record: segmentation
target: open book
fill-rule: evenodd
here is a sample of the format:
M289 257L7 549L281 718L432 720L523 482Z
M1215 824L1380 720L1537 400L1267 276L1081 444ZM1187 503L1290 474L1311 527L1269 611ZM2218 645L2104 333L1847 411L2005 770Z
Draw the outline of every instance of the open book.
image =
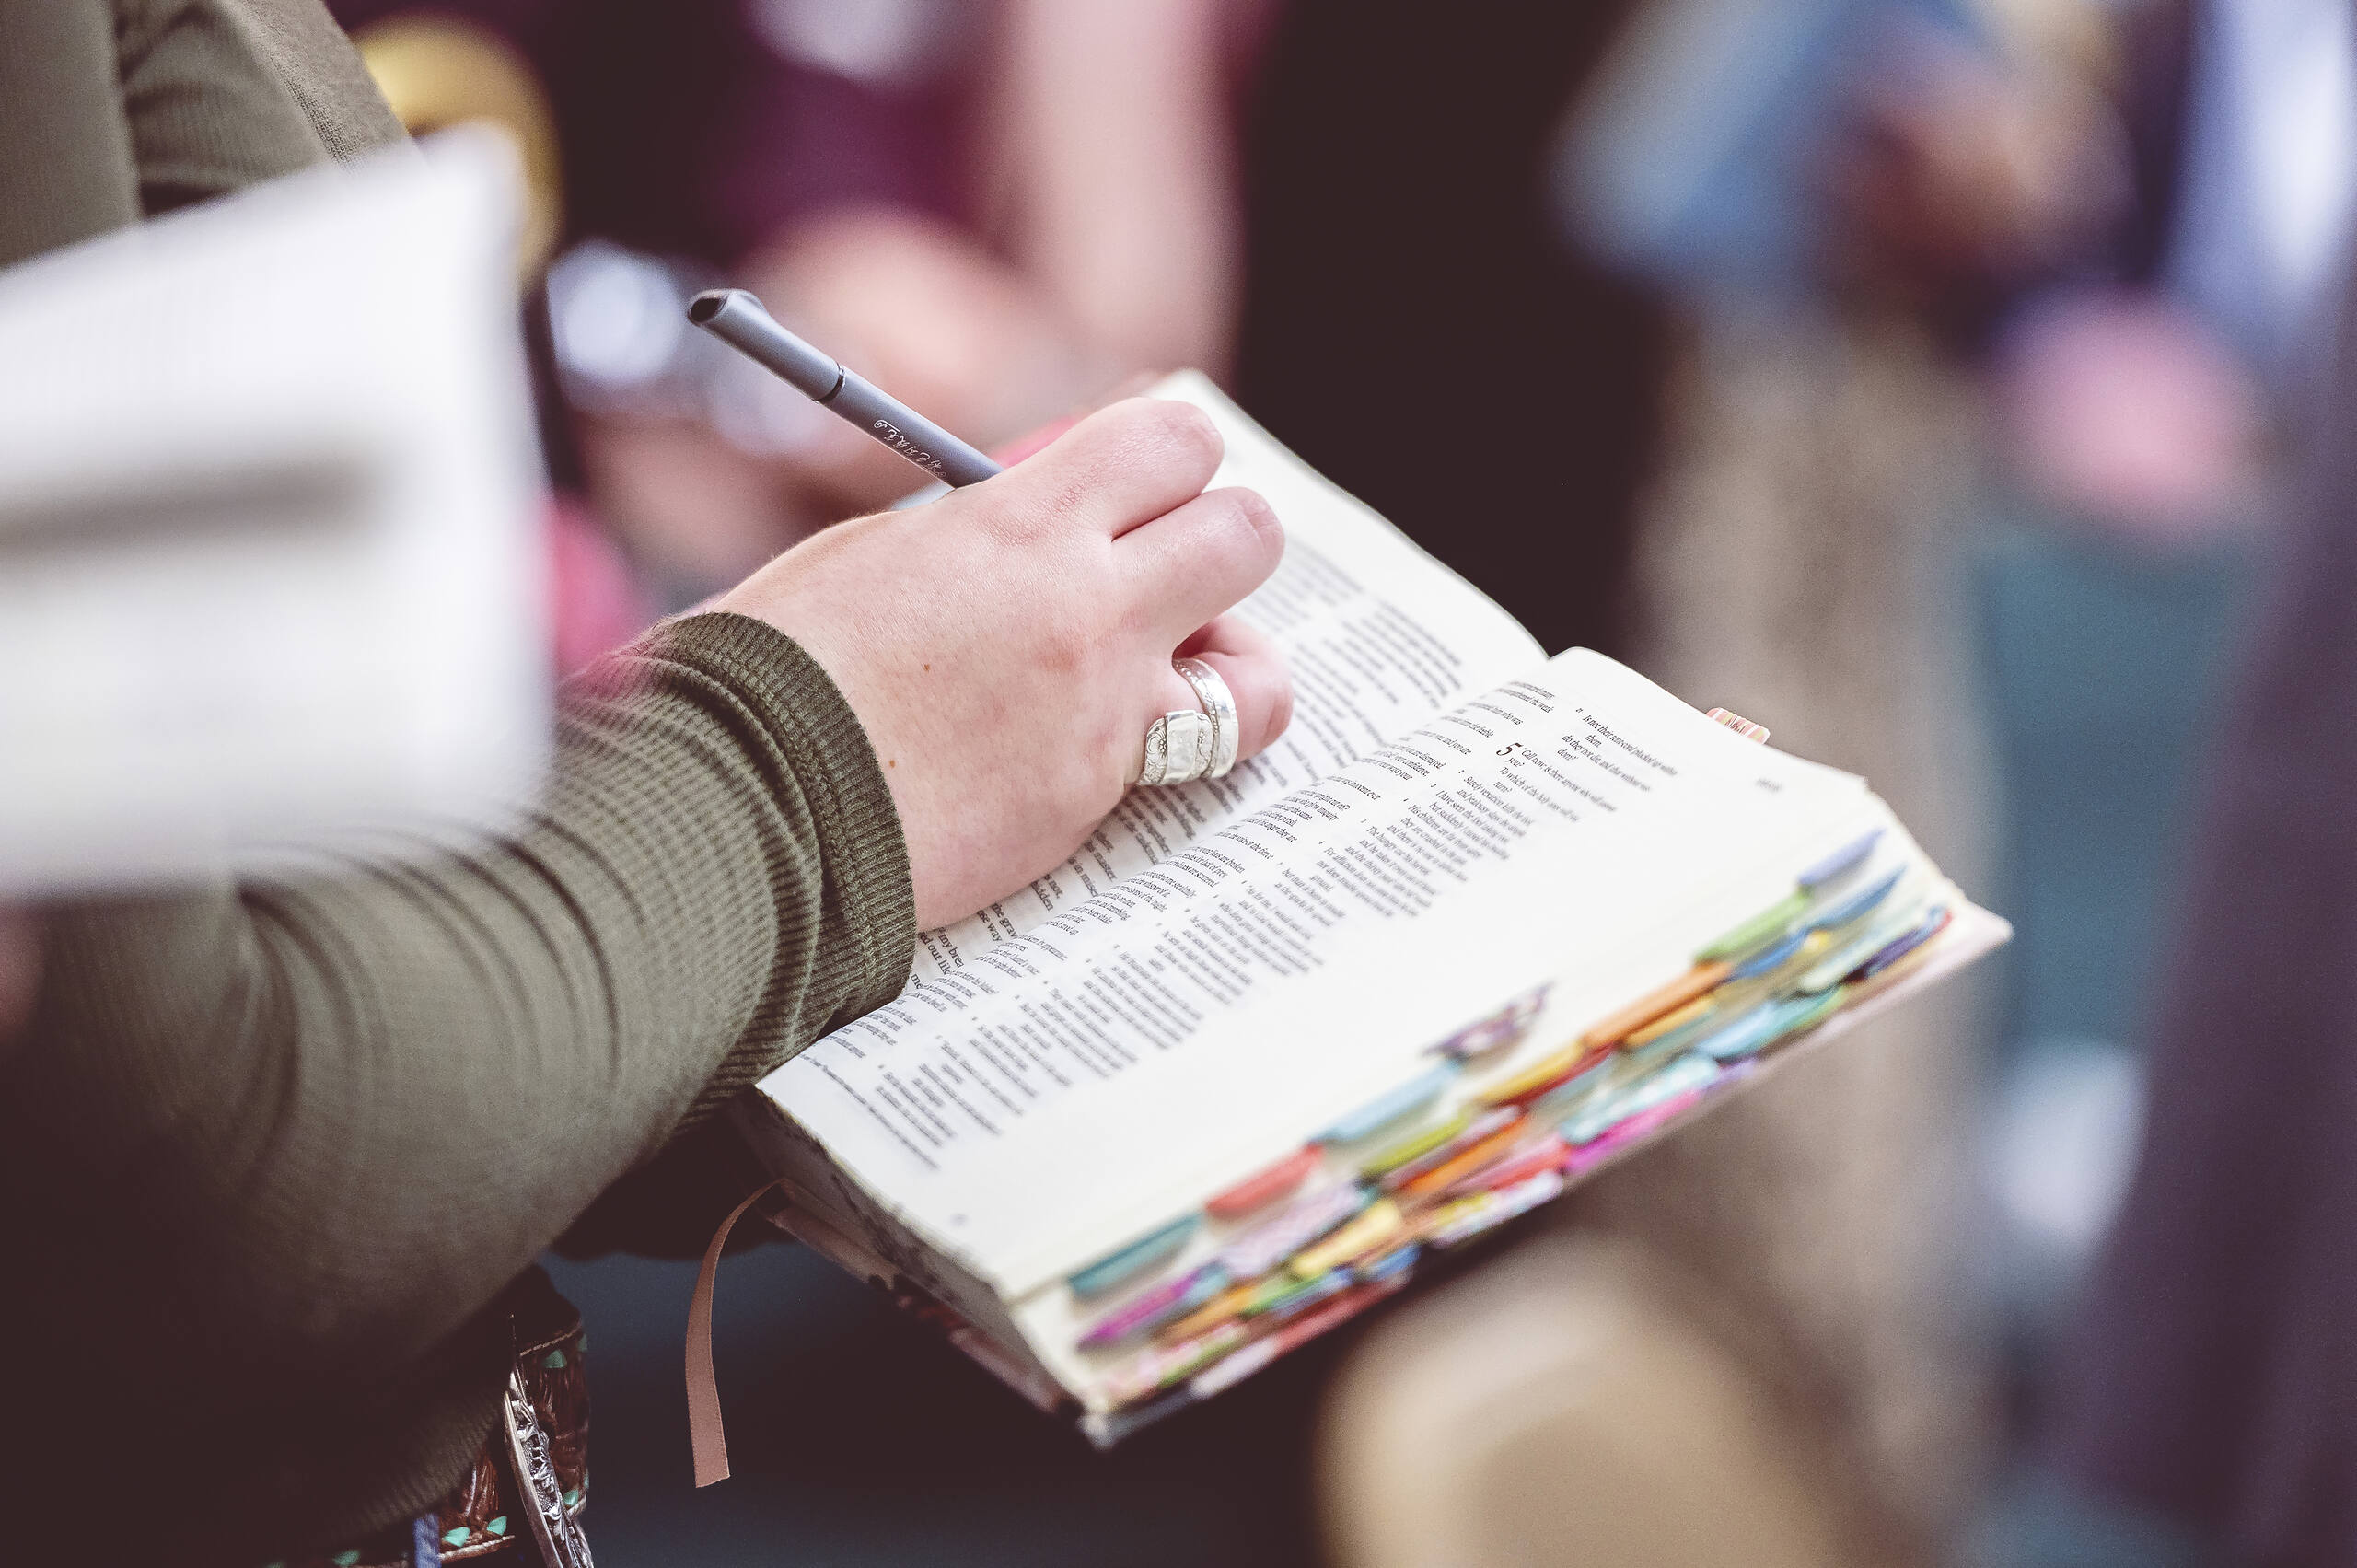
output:
M822 1040L764 1080L742 1109L747 1129L791 1195L777 1223L937 1319L977 1360L1100 1442L1225 1386L1443 1266L1469 1244L1741 1085L1776 1057L1998 946L2008 929L1947 883L1861 779L1775 751L1588 650L1549 658L1504 612L1279 447L1197 375L1156 389L1207 409L1227 439L1219 482L1259 488L1289 530L1283 563L1242 610L1283 643L1297 685L1290 733L1224 780L1132 792L1071 860L1014 898L923 940L908 990L893 1004Z

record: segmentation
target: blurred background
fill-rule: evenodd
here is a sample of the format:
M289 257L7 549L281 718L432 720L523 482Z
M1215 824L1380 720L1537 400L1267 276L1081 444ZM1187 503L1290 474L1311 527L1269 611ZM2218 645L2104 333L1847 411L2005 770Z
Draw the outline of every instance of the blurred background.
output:
M720 281L753 287L782 319L979 446L1004 445L1150 369L1202 366L1278 436L1504 603L1552 648L1583 643L1627 658L1694 703L1734 706L1797 751L1866 772L1956 877L2019 929L1995 982L1635 1162L1525 1249L1570 1249L1583 1281L1621 1282L1719 1351L1690 1365L1765 1389L1780 1449L1865 1561L2039 1565L2205 1562L2199 1541L2072 1487L2039 1458L2061 1330L2137 1152L2152 986L2243 610L2337 294L2357 153L2357 47L2346 5L2274 0L331 0L411 129L489 120L517 139L534 189L521 273L559 506L557 663L571 669L818 528L905 489L898 461L684 326L685 297ZM709 1493L690 1491L679 1353L692 1264L614 1257L552 1263L596 1339L596 1548L607 1563L1260 1563L1588 1561L1540 1546L1414 1552L1353 1525L1353 1498L1414 1485L1348 1433L1389 1419L1433 1322L1325 1343L1107 1455L1093 1454L821 1260L778 1244L723 1270L717 1343L737 1474ZM1744 1485L1743 1476L1677 1466L1577 1507L1589 1522ZM1506 1493L1484 1509L1570 1507Z

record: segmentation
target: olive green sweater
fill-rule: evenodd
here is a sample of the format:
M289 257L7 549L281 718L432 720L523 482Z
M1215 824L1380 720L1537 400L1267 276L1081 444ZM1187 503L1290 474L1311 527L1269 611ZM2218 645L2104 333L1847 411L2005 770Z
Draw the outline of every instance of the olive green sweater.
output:
M525 830L470 853L432 852L313 880L234 884L43 910L45 968L30 1035L0 1058L0 1410L13 1440L0 1471L0 1561L80 1561L263 1562L400 1519L448 1488L491 1425L507 1338L500 1296L568 1229L693 1249L730 1178L719 1139L680 1135L724 1099L828 1029L891 997L906 978L914 932L904 843L885 782L859 725L826 675L789 638L753 620L714 614L664 626L565 694L553 778ZM317 0L0 0L0 263L392 139L401 133Z

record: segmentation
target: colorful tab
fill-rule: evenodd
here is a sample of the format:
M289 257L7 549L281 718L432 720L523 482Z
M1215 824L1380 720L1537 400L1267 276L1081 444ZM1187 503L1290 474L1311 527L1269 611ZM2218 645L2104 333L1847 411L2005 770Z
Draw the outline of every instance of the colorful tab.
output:
M1526 1070L1481 1091L1480 1098L1484 1104L1500 1106L1521 1104L1550 1092L1570 1077L1586 1070L1610 1048L1591 1046L1581 1041L1555 1051Z
M1244 1342L1250 1332L1242 1323L1226 1323L1197 1338L1143 1352L1133 1361L1107 1377L1107 1394L1118 1404L1132 1402L1181 1380Z
M1944 906L1934 906L1916 926L1871 957L1856 972L1859 981L1870 981L1945 929L1950 919L1950 912Z
M1443 1237L1454 1234L1472 1220L1502 1208L1504 1201L1499 1194L1485 1191L1443 1203L1424 1212L1417 1221L1416 1233L1425 1245L1446 1246Z
M1189 1385L1189 1393L1196 1400L1206 1400L1253 1375L1273 1362L1284 1347L1283 1333L1256 1340L1240 1347L1193 1376Z
M1603 1135L1617 1124L1711 1081L1719 1071L1717 1063L1706 1055L1689 1052L1651 1075L1613 1095L1564 1124L1562 1134L1573 1144L1585 1144Z
M1371 1194L1353 1183L1306 1195L1271 1218L1224 1245L1216 1260L1237 1280L1250 1280L1263 1275L1291 1256L1358 1214L1368 1203Z
M1901 866L1892 870L1867 888L1811 917L1808 928L1817 931L1832 931L1863 917L1880 904L1898 884L1908 868Z
M1689 1089L1651 1109L1629 1118L1580 1148L1563 1170L1567 1179L1573 1179L1600 1165L1619 1152L1674 1122L1700 1105L1713 1090L1709 1086ZM1748 1070L1752 1063L1747 1062L1727 1069L1726 1075L1730 1078Z
M1932 937L1876 971L1871 979L1845 984L1840 988L1847 1005L1864 1002L1899 982L1928 960L1937 949L1936 939L1938 933L1934 932Z
M1679 1054L1696 1040L1719 1028L1741 1012L1758 992L1757 986L1737 987L1730 981L1705 999L1709 1005L1686 1008L1672 1016L1676 1027L1666 1027L1657 1033L1648 1028L1643 1040L1632 1035L1616 1059L1621 1068L1620 1082L1631 1081Z
M1368 1158L1361 1167L1361 1174L1367 1179L1378 1178L1436 1149L1459 1134L1473 1121L1474 1111L1467 1108L1386 1146Z
M1504 1156L1466 1175L1439 1195L1445 1200L1474 1191L1492 1190L1513 1186L1543 1169L1558 1168L1570 1157L1571 1147L1558 1135L1550 1133L1533 1145L1507 1152Z
M1385 1191L1395 1191L1516 1121L1522 1113L1513 1107L1503 1107L1477 1115L1455 1137L1430 1151L1385 1173L1379 1182Z
M1810 1028L1840 1005L1843 996L1838 989L1815 995L1803 994L1762 1005L1749 1012L1727 1028L1712 1033L1697 1042L1694 1048L1716 1061L1724 1062L1753 1054L1786 1036Z
M1329 1144L1356 1142L1416 1111L1442 1093L1461 1069L1454 1059L1443 1061L1345 1116L1319 1136L1318 1142Z
M1438 1212L1439 1219L1425 1232L1428 1243L1444 1249L1459 1245L1559 1196L1566 1186L1564 1176L1555 1170L1538 1173L1518 1186L1480 1195Z
M1737 963L1729 977L1730 981L1747 981L1770 973L1797 953L1812 933L1806 928L1802 928Z
M1353 1282L1349 1269L1336 1269L1322 1274L1304 1277L1288 1272L1272 1276L1263 1282L1243 1314L1247 1318L1280 1321L1304 1308L1340 1292Z
M1379 1283L1400 1274L1411 1267L1421 1255L1422 1248L1418 1242L1411 1240L1404 1244L1360 1262L1353 1271L1359 1283Z
M1768 741L1771 733L1768 728L1722 707L1715 707L1707 711L1706 716L1754 742L1764 744Z
M1706 995L1629 1034L1624 1043L1630 1049L1641 1048L1667 1034L1705 1019L1717 1010L1718 1004L1714 995Z
M1343 1269L1359 1259L1387 1246L1405 1227L1398 1204L1388 1197L1373 1202L1362 1214L1324 1240L1295 1255L1288 1264L1289 1271L1301 1279L1319 1276L1335 1270Z
M1484 1138L1470 1144L1457 1155L1406 1182L1397 1190L1404 1196L1420 1199L1444 1191L1466 1176L1480 1168L1520 1142L1527 1129L1519 1115L1515 1121Z
M1797 880L1802 889L1813 890L1861 865L1882 837L1883 830L1877 827L1856 840L1838 849L1801 873Z
M1608 1054L1585 1071L1565 1081L1556 1088L1527 1106L1527 1112L1534 1123L1550 1124L1573 1114L1611 1082L1618 1059L1616 1054Z
M1810 1005L1810 998L1797 998L1790 1002L1763 1002L1750 1008L1694 1041L1694 1048L1719 1061L1748 1054L1773 1035L1782 1013L1795 1003L1803 1007Z
M1205 1204L1206 1211L1214 1218L1233 1221L1248 1215L1294 1192L1323 1162L1323 1151L1314 1143L1213 1197Z
M1734 958L1780 937L1792 923L1806 911L1810 901L1809 896L1797 889L1775 904L1741 923L1697 953L1697 962L1707 963Z
M1257 1281L1231 1286L1185 1316L1157 1327L1155 1331L1159 1338L1170 1342L1193 1336L1231 1318L1243 1316L1255 1297L1260 1286Z
M1795 998L1795 1002L1806 1004L1784 1020L1783 1027L1775 1038L1768 1043L1773 1045L1812 1029L1844 1005L1850 997L1846 988L1837 988L1814 999Z
M1188 1272L1153 1290L1099 1320L1077 1342L1083 1350L1102 1349L1153 1330L1162 1325L1192 1311L1226 1286L1229 1275L1215 1263Z
M1921 911L1910 906L1893 906L1875 913L1863 932L1846 941L1805 970L1795 982L1797 991L1811 993L1823 992L1839 983L1916 923Z
M1305 1312L1272 1333L1259 1338L1195 1377L1188 1387L1198 1397L1207 1397L1242 1379L1281 1356L1323 1334L1403 1288L1410 1277L1402 1272L1351 1289Z
M1085 1297L1103 1294L1177 1254L1200 1224L1201 1215L1192 1214L1130 1244L1070 1276L1067 1283L1074 1293Z
M1706 994L1727 978L1732 967L1723 962L1701 963L1684 975L1595 1024L1582 1034L1581 1042L1593 1050L1618 1044L1632 1032Z
M1543 984L1516 998L1498 1012L1449 1037L1433 1049L1436 1053L1460 1061L1485 1054L1519 1040L1541 1011L1550 988Z

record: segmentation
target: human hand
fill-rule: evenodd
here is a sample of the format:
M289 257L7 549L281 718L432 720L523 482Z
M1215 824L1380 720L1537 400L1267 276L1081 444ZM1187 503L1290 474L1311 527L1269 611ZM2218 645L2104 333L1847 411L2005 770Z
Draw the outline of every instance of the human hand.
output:
M1840 132L1822 154L1823 180L1832 211L1833 261L1852 280L1923 304L2011 283L2090 248L2129 197L2125 156L2117 122L2090 91L2069 76L2001 61L1933 28L1894 27L1886 33L1845 110Z
M2064 517L2150 549L2197 548L2247 527L2258 517L2267 446L2262 395L2252 373L2190 312L2159 296L2102 286L2058 296L2018 322L2000 347L1992 366L1991 401L2004 455L2027 493Z
M1093 414L1016 469L923 507L841 523L788 552L709 606L762 620L795 637L841 688L882 762L908 843L919 924L929 928L963 917L1051 869L1077 848L1140 772L1145 728L1161 713L1197 707L1192 689L1170 667L1174 654L1201 657L1219 671L1237 700L1242 757L1255 754L1281 734L1291 715L1291 681L1269 641L1226 611L1277 567L1283 531L1266 503L1247 489L1204 492L1223 449L1210 419L1187 404L1134 398Z

